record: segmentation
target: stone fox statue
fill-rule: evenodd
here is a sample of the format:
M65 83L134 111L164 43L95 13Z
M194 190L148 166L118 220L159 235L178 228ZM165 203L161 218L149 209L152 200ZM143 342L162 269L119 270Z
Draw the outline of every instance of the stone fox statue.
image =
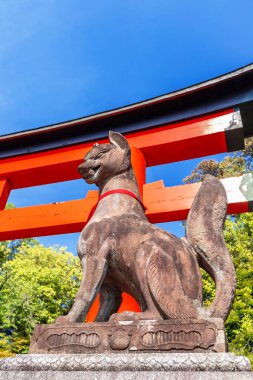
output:
M110 194L100 200L93 215L81 233L78 245L78 252L81 262L83 274L81 285L72 308L67 316L59 317L57 322L62 323L82 322L91 306L96 295L100 291L100 307L96 321L153 319L196 319L204 317L210 317L226 319L231 307L235 290L235 274L233 265L223 239L223 228L227 204L225 191L220 181L210 175L206 178L196 196L187 220L186 237L181 239L149 223L144 212L136 180L130 161L130 149L127 141L120 133L109 132L110 144L96 144L86 155L83 163L79 165L78 170L89 185L95 183L99 188L100 197L107 192L116 189L124 189L136 196L116 192ZM203 267L212 277L216 285L216 297L208 309L202 308L202 282L199 266ZM138 302L141 309L141 313L127 312L116 314L121 302L121 295L123 291L133 296Z

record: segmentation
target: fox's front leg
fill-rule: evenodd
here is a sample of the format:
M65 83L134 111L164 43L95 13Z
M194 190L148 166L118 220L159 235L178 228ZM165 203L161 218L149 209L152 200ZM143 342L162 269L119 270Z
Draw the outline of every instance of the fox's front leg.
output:
M97 254L88 255L87 249L81 259L82 273L82 279L81 284L79 289L74 303L70 311L67 316L62 316L56 319L56 323L79 323L83 322L100 288L106 274L108 265L107 262L107 257L109 250L109 245L106 240L103 245Z

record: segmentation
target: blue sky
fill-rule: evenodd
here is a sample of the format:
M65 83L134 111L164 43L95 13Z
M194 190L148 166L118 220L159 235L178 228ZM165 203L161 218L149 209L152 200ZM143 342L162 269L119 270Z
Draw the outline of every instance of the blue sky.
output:
M179 89L215 77L253 62L253 0L248 0L197 0L158 0L128 1L122 2L110 0L104 1L68 0L0 0L0 134L4 134L68 120L132 103ZM13 191L8 199L18 207L80 198L84 196L89 187L81 180ZM167 186L180 184L182 180L196 165L202 159L198 159L147 169L148 182L163 178ZM65 245L74 253L78 234L68 234L41 238L42 243ZM178 235L182 235L182 229L179 224L166 223L163 227Z

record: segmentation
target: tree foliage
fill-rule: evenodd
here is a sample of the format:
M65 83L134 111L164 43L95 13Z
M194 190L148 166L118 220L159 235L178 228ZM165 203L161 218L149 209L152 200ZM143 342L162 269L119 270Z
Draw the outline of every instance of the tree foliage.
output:
M230 314L226 324L227 333L229 344L229 348L236 353L247 355L253 363L253 251L253 214L247 213L236 216L234 220L230 218L226 221L225 237L226 243L232 257L236 269L237 281L237 287L235 300Z
M253 364L253 213L247 213L234 216L229 216L226 221L224 235L227 246L230 252L236 269L237 279L237 288L234 303L226 324L226 329L228 340L230 350L236 353L248 356ZM253 169L253 138L248 138L245 143L245 150L228 155L220 162L212 160L204 160L195 168L189 176L184 179L184 183L192 183L204 180L206 174L210 174L223 178L238 176L244 173L252 173ZM211 303L215 294L215 288L213 283L209 276L203 270L203 283L205 306Z
M79 260L70 253L67 253L64 248L47 248L33 239L10 242L4 242L0 243L0 284L1 291L0 296L0 355L4 356L10 353L23 353L27 352L31 335L33 331L35 323L52 323L57 316L66 314L71 306L76 294L80 281L81 273Z
M209 174L213 175L219 178L225 178L239 176L245 173L253 173L253 138L249 138L245 140L245 149L241 151L233 153L227 156L220 162L213 160L205 160L201 161L198 165L192 172L192 173L183 180L184 183L193 183L203 181L206 175Z

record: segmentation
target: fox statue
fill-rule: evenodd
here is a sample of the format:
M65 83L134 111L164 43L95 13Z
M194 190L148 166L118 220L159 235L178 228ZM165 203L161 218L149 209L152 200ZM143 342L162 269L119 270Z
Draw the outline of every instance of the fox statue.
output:
M96 184L99 188L100 199L94 213L81 233L78 245L78 254L81 261L83 276L75 301L68 315L59 317L56 322L63 323L83 322L98 292L100 296L100 306L96 319L100 322L126 320L160 320L165 319L194 320L206 317L227 319L233 300L235 291L235 272L231 258L224 241L223 230L227 204L226 193L220 181L214 177L208 175L202 184L195 198L187 219L185 238L181 239L149 223L145 214L135 176L131 164L131 151L127 140L119 133L110 131L109 136L110 144L96 144L86 155L83 163L77 168L87 184ZM216 294L211 306L205 309L202 304L202 279L199 267L204 268L214 280L216 287ZM127 292L137 300L141 309L140 313L128 311L116 314L122 299L121 292Z

